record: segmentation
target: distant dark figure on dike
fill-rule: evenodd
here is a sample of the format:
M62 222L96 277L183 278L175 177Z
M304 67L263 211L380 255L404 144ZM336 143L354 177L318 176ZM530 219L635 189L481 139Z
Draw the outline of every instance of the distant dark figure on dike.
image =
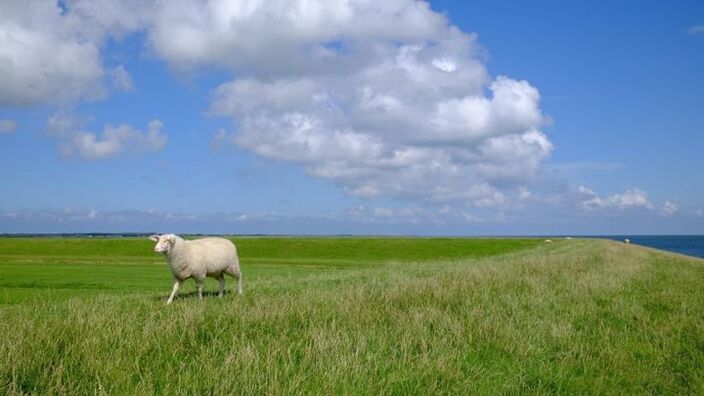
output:
M223 297L225 284L224 274L227 274L238 279L238 293L242 295L242 277L236 247L231 241L223 238L211 237L193 240L185 240L175 234L165 234L161 235L151 235L150 240L157 242L154 251L165 255L170 269L174 278L173 290L166 304L171 304L178 293L179 288L182 282L189 278L193 278L196 283L198 297L202 298L203 283L206 277L212 277L217 279L219 283L219 297Z

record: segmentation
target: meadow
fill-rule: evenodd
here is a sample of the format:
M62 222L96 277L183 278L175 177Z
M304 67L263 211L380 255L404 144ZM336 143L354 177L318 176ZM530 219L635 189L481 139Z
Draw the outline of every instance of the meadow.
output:
M704 260L603 240L562 240L548 245L537 239L391 238L310 238L236 237L244 274L245 295L214 296L216 281L206 282L207 298L195 299L193 282L188 280L175 304L164 305L172 282L163 257L152 252L152 243L146 239L0 238L0 394L47 393L74 394L284 394L533 393L691 393L704 394ZM235 282L228 278L229 291Z

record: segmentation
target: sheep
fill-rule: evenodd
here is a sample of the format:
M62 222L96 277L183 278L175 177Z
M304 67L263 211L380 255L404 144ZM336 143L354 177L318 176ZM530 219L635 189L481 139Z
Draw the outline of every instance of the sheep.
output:
M547 239L543 242L547 243L551 243L554 242L550 239Z
M227 274L238 279L238 293L242 295L242 274L235 245L229 240L222 238L211 237L193 240L185 240L175 234L165 234L161 235L152 235L149 239L157 243L154 248L155 252L164 254L174 279L174 284L171 294L166 303L171 304L176 296L182 282L189 278L193 278L196 283L198 297L202 299L203 282L207 276L215 278L219 281L219 297L223 297L225 282L224 275Z
M630 240L627 238L622 241L626 244L630 244Z

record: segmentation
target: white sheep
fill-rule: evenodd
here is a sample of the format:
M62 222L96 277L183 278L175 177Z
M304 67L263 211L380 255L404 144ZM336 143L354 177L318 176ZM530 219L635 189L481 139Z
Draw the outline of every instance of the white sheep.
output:
M211 237L193 240L185 240L175 234L166 234L162 235L151 235L150 240L157 242L154 251L165 255L170 269L174 278L173 290L166 303L170 305L177 294L182 282L189 278L193 278L196 283L198 297L202 298L203 282L207 276L215 278L219 281L219 297L223 296L225 283L224 275L227 274L238 279L238 293L242 295L242 277L236 247L231 241L223 238Z
M626 244L630 244L630 240L627 238L625 239L624 240L625 245Z
M547 243L551 243L554 242L550 239L547 239L543 242Z

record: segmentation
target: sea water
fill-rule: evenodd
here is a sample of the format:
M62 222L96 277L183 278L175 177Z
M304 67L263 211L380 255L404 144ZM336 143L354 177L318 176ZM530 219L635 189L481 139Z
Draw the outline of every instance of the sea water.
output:
M682 236L674 236L670 235L666 236L639 236L621 235L619 236L601 236L604 238L622 241L627 238L631 243L658 249L665 250L701 258L704 258L704 235L694 236L690 235Z

